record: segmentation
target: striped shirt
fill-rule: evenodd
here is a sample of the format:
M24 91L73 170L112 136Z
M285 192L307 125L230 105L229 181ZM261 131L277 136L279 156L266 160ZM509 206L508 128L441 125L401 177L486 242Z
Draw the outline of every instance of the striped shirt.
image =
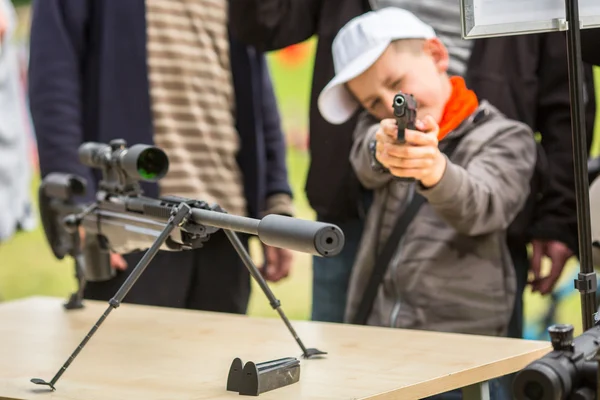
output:
M462 39L460 4L459 0L370 0L371 5L374 10L386 7L396 7L404 9L412 13L418 18L433 28L439 38L448 49L450 59L449 62L448 74L453 75L464 76L472 47L472 40L466 40Z
M219 204L231 214L247 215L241 172L236 160L240 144L234 117L234 92L230 68L229 49L227 26L228 2L223 0L146 0L148 71L155 144L166 152L170 161L169 173L159 182L161 195L177 195Z

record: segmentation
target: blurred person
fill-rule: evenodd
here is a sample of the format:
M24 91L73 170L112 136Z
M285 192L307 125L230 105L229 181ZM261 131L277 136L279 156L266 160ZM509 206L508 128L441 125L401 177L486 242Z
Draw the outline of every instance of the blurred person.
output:
M564 32L500 37L466 41L462 37L459 3L451 0L370 0L374 8L397 7L410 11L434 28L451 53L449 74L466 78L467 85L482 99L487 100L508 117L525 123L541 137L536 168L530 187L531 195L509 228L507 238L517 277L517 296L508 336L519 338L523 336L523 294L531 272L532 278L529 282L532 290L543 295L550 295L569 258L578 253L577 227L569 87L566 39ZM594 80L591 66L584 67L587 148L591 148L596 110ZM543 256L549 257L552 265L548 276L540 276ZM527 246L532 243L532 255L528 255Z
M364 226L364 222L372 197L372 192L362 186L353 171L347 156L352 146L352 132L356 124L355 115L342 125L331 124L322 117L317 108L317 96L334 74L331 46L335 35L344 24L352 18L370 10L369 0L230 0L231 32L237 39L265 51L280 49L306 40L314 35L318 36L312 79L310 101L309 142L310 160L305 189L309 203L316 213L316 220L336 224L343 230L345 237L345 247L339 255L329 258L313 257L312 307L311 319L316 321L343 322L349 278Z
M467 88L463 77L448 75L449 57L448 51L433 29L406 10L390 7L357 16L342 28L333 42L335 76L320 94L318 104L320 112L330 123L343 123L358 111L359 115L350 161L363 185L375 191L350 281L346 320L385 327L496 336L507 335L515 295L515 272L506 241L506 230L527 199L536 161L536 146L533 133L527 125L507 118L487 101L478 101L476 94ZM397 142L398 128L393 109L394 97L399 92L413 95L416 102L415 128L404 131L405 142ZM493 382L492 398L503 399L499 382ZM370 285L373 274L382 273L380 285ZM442 397L452 400L461 390ZM389 255L377 268L382 253ZM397 178L413 178L409 182ZM402 236L394 234L400 228Z
M581 37L582 55L583 61L600 67L600 28L595 29L583 29L581 32Z
M25 104L24 93L21 83L21 72L17 49L14 43L14 35L17 25L17 16L14 8L10 0L0 0L0 189L0 243L7 241L19 230L32 230L37 224L31 201L31 195L32 161L30 155L30 132L28 124L29 118Z
M316 97L335 73L331 47L334 36L348 20L369 10L393 6L407 9L433 27L449 51L448 74L463 77L480 99L486 99L508 117L525 123L541 135L536 171L530 186L530 195L525 205L508 230L509 247L515 264L519 293L523 293L530 270L534 273L533 290L545 294L550 293L569 258L578 252L576 212L566 46L564 33L534 34L472 40L462 40L459 2L451 0L231 0L232 31L238 38L263 50L275 50L317 36L318 44L315 58L310 110L310 144L311 162L306 186L307 196L319 219L334 222L347 231L350 237L342 254L334 259L314 259L313 300L313 319L342 323L351 266L354 261L370 198L369 191L360 184L346 157L332 157L331 154L349 154L353 142L352 131L356 124L356 114L345 123L337 126L328 123L318 114ZM586 127L587 143L591 147L596 105L592 69L585 66ZM517 295L509 336L521 338L523 313L522 295ZM548 255L552 261L551 274L545 278L540 276L542 255ZM533 242L534 256L529 261L526 245Z
M38 140L40 165L43 177L51 172L74 173L88 180L87 200L92 200L98 175L78 162L77 149L83 141L107 142L116 138L125 139L129 145L141 143L158 145L170 158L170 172L156 184L142 183L146 196L176 195L218 204L230 213L258 218L270 213L292 215L292 194L287 179L285 143L272 86L264 55L229 38L226 2L219 0L186 1L182 0L38 0L33 3L30 64L30 103ZM236 313L246 313L250 291L249 273L223 232L219 229L201 249L179 252L160 252L124 300L132 303ZM84 298L106 300L113 296L144 253L111 256L117 276L108 282L88 282ZM291 251L265 246L265 264L262 271L266 279L276 281L288 275L291 262Z

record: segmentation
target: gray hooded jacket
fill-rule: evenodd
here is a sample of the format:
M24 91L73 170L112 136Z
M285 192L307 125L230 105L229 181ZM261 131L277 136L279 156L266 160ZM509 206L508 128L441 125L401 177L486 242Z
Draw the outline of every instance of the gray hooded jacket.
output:
M511 314L515 295L515 278L512 261L505 242L506 229L525 202L536 159L535 139L531 131L526 125L508 119L487 102L482 102L477 110L446 138L462 138L447 166L441 181L434 187L427 189L417 184L398 182L388 173L376 172L371 166L370 144L380 124L366 113L359 119L350 160L363 185L374 190L374 202L369 212L350 282L345 320L352 321L375 263L376 254L382 250L396 220L417 190L427 200L410 224L389 265L368 321L369 325L488 335L505 335ZM439 142L442 149L449 140Z

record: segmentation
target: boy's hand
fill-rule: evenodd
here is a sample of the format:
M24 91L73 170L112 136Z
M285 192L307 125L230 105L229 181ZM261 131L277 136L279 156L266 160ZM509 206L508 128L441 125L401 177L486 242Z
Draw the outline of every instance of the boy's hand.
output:
M439 127L432 117L428 116L422 121L418 120L415 124L419 131L406 129L405 134L406 144L396 144L398 128L395 119L385 119L381 121L379 130L376 134L377 145L376 150L376 156L379 162L388 169L394 176L401 177L414 178L426 187L435 186L441 179L444 173L446 165L446 159L438 148L438 135Z

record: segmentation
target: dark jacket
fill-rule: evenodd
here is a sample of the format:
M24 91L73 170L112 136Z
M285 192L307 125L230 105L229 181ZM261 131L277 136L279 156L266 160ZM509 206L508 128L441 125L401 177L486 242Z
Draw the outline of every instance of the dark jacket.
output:
M542 237L563 241L576 252L576 211L575 207L568 82L564 35L558 34L525 35L503 38L477 40L472 54L468 82L481 98L486 98L503 113L524 122L543 136L542 145L552 168L539 168L550 181L548 196L534 206L533 201L541 195L535 192L509 232L516 242L524 244L534 233L525 229L533 225L536 235L547 231ZM304 40L314 35L319 36L315 59L310 114L310 141L311 163L306 186L307 195L311 205L323 219L340 220L357 218L361 203L361 188L346 157L333 157L334 154L350 154L355 118L340 126L328 124L318 112L316 99L322 89L334 75L331 46L337 32L351 19L369 10L367 0L230 0L230 15L233 33L242 40L263 50L275 50ZM595 103L593 91L588 90L589 102L587 120L590 127L593 122ZM591 69L587 66L586 73L590 77ZM591 144L591 128L587 136Z
M334 75L334 70L331 49L333 40L340 28L352 18L361 14L368 10L367 0L229 0L230 6L231 31L235 37L264 51L278 49L306 40L316 34L318 38L310 101L310 150L311 160L307 177L306 192L310 204L320 219L336 222L355 218L361 214L361 186L352 169L348 158L340 155L350 153L352 142L352 133L356 123L356 116L342 125L333 125L324 120L317 108L317 97L322 89Z
M585 29L581 31L581 39L582 57L585 62L595 65L600 66L600 28L595 29Z
M37 135L42 177L51 172L65 172L77 174L88 179L88 199L94 193L97 176L78 162L77 148L84 141L107 142L114 138L124 138L130 145L138 143L153 144L153 132L147 72L145 0L36 0L33 5L29 75L30 89L30 105ZM285 162L285 140L280 128L279 115L264 55L232 39L231 44L231 63L236 102L236 125L241 141L238 163L244 175L244 185L249 214L255 217L265 210L267 197L281 193L291 194ZM158 196L157 184L144 183L143 188L148 196Z
M574 253L578 253L575 188L574 177L566 39L563 32L492 38L475 41L467 72L467 83L480 97L488 100L510 118L524 122L541 135L541 147L538 152L537 171L531 183L532 195L509 229L508 241L517 244L529 241L531 238L557 240L567 244ZM591 147L595 118L596 106L592 67L585 64L585 93L588 100L585 111L587 148Z

